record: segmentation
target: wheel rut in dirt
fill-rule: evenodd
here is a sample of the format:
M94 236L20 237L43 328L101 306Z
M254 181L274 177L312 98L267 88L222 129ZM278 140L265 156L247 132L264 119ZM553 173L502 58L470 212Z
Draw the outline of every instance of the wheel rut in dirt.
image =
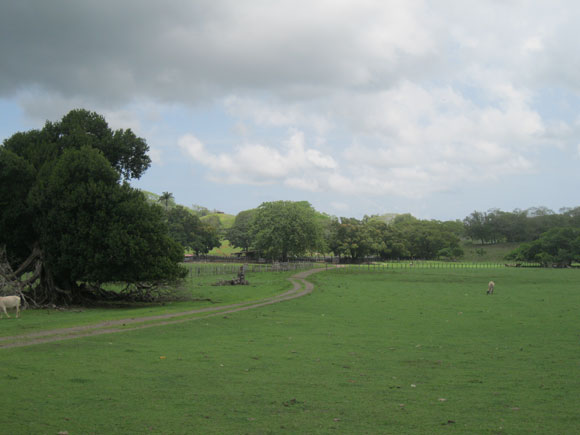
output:
M238 312L257 308L301 297L312 292L314 288L313 284L305 280L309 275L326 270L321 268L307 270L292 276L288 279L293 285L292 289L275 296L252 302L232 304L153 316L140 317L107 321L90 325L56 329L14 336L0 337L0 349L29 346L33 345L113 333L125 332L210 318L216 316Z

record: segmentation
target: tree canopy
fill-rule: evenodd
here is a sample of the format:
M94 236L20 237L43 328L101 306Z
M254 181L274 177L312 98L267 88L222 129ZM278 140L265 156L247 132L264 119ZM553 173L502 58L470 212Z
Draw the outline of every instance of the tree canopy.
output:
M264 258L277 259L286 261L291 257L299 256L319 250L323 244L322 235L322 229L318 220L316 212L309 202L276 201L263 203L257 208L253 222L253 236L254 246Z
M524 243L508 255L506 258L521 261L538 262L544 266L566 267L571 265L573 261L580 261L580 229L568 227L562 228L553 228L542 234L538 239L531 242Z
M253 224L256 212L255 208L238 213L231 228L228 229L226 233L226 237L234 247L240 248L247 253L253 246L254 241L253 232Z
M182 246L195 252L197 255L202 254L206 254L212 249L220 245L219 238L215 229L210 225L201 221L199 217L187 210L182 206L177 206L167 211L166 210L170 236Z
M534 207L526 210L517 209L512 212L505 212L498 209L492 209L485 212L475 211L463 220L466 235L473 240L477 240L482 244L491 244L501 242L523 242L536 240L544 233L553 228L580 227L580 207L569 209L562 209L560 214L545 207Z
M145 140L137 137L129 130L111 130L102 116L85 110L73 110L58 123L47 122L43 129L16 134L4 141L0 149L0 245L4 246L8 262L15 273L9 278L26 284L30 291L27 295L37 302L76 302L92 295L106 282L124 282L128 285L138 286L179 277L184 273L178 264L183 258L182 248L169 237L161 207L148 205L143 194L129 186L127 180L140 177L150 164Z
M395 259L410 258L433 259L441 257L452 258L458 258L464 254L459 246L459 238L452 232L456 225L450 226L437 221L424 221L407 214L398 216L388 223L383 220L366 217L361 220L353 218L342 218L332 221L328 243L329 249L336 255L354 260L358 260L368 256L375 256L385 259Z

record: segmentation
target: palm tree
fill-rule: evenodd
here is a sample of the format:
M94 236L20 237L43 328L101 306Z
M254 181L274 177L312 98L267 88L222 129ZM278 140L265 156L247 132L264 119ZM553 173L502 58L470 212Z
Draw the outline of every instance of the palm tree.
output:
M164 202L166 211L167 211L169 202L171 200L174 198L172 193L168 192L163 192L161 196L158 199L159 202Z

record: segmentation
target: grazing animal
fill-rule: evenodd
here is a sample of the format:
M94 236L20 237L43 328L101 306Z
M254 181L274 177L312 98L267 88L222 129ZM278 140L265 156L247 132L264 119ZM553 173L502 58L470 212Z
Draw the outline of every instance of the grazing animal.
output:
M21 300L19 296L5 296L0 298L0 308L9 319L10 317L7 311L7 308L16 308L16 317L18 318L19 316ZM2 318L2 314L0 311L0 318Z
M492 294L493 294L495 285L494 281L490 281L488 285L487 295Z

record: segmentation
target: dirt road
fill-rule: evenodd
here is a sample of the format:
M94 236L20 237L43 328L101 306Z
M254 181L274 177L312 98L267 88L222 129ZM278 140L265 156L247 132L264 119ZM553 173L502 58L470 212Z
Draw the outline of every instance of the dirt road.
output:
M248 303L241 303L200 309L154 316L141 317L102 322L97 324L50 330L16 336L0 337L0 348L12 348L92 336L130 331L203 319L215 316L253 309L301 297L312 292L314 285L306 280L309 275L326 270L324 269L311 269L297 274L288 279L294 284L291 290L276 296Z

